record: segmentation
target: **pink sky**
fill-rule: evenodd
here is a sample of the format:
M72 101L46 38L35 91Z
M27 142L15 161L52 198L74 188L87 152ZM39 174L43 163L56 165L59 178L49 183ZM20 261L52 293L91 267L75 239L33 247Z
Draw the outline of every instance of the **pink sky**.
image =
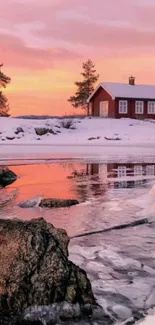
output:
M100 81L111 81L126 82L131 74L135 76L137 83L146 83L155 84L155 29L154 25L155 7L155 0L98 0L94 1L86 0L6 0L1 2L0 19L0 61L4 63L4 71L13 79L7 90L12 115L27 114L47 114L54 115L69 114L77 111L67 102L67 98L74 93L74 81L80 78L82 62L90 58L96 65L97 71L100 75Z

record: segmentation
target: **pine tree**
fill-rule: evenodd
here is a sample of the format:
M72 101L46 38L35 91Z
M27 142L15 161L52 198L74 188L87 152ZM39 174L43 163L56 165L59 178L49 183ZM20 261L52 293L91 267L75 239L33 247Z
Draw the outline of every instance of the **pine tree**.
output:
M72 106L76 108L81 107L88 110L87 111L87 112L89 116L89 105L87 102L87 100L91 93L93 92L95 83L96 83L99 77L99 74L96 74L96 71L95 66L91 60L90 59L83 63L83 72L80 74L83 76L83 80L81 81L77 81L74 83L77 87L77 90L74 96L71 96L68 100L72 105Z
M9 113L9 106L8 101L6 97L2 92L1 90L0 92L0 116L9 116L8 111ZM6 86L10 83L11 79L1 71L1 69L3 65L2 63L0 66L0 88L6 88Z

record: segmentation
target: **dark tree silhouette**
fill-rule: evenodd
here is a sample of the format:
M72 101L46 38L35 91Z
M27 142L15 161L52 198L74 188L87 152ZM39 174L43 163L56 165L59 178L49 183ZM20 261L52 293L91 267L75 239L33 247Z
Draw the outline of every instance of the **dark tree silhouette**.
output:
M6 97L3 93L4 92L0 91L0 116L9 116L9 106L8 101ZM10 82L11 81L10 77L9 77L2 72L1 69L3 65L2 63L0 66L0 88L6 88L6 87Z
M95 66L91 60L90 59L83 63L83 72L80 74L83 76L83 80L81 81L76 81L75 84L77 86L77 90L74 96L71 96L68 100L72 105L72 106L76 108L81 107L88 110L87 111L87 112L89 116L89 105L87 102L87 100L91 93L93 92L95 84L97 81L99 77L99 74L96 74L96 71Z

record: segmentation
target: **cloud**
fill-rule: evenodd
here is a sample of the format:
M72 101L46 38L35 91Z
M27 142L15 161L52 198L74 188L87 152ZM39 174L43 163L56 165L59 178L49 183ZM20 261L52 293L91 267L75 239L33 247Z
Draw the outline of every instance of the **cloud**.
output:
M129 26L124 25L124 26L117 22L106 24L98 24L91 22L80 22L76 20L70 20L72 19L60 22L59 25L49 25L44 28L38 32L37 31L35 35L49 39L64 40L73 44L79 44L96 47L96 53L102 48L109 49L109 54L113 49L117 49L123 51L126 47L127 49L132 48L142 48L146 50L146 51L150 48L155 48L154 42L155 32L147 30L143 30Z
M22 40L15 36L11 35L4 34L0 34L0 57L2 62L9 66L14 67L40 69L42 69L54 67L55 62L61 60L65 61L66 60L72 60L80 57L80 55L63 48L44 48L30 47L25 44Z
M9 28L13 34L20 35L29 45L33 42L32 37L35 45L39 40L49 42L49 47L57 47L57 43L61 44L66 42L66 48L70 48L76 45L81 45L94 48L98 54L98 46L101 49L109 49L109 55L113 50L118 49L118 52L135 47L138 51L143 48L146 52L153 48L155 28L154 27L154 19L155 3L151 0L144 1L140 0L109 0L106 2L102 0L91 1L87 0L43 0L45 1L29 0L25 1L21 0L6 0L1 4L0 21L0 27L9 32ZM42 45L42 48L47 46Z

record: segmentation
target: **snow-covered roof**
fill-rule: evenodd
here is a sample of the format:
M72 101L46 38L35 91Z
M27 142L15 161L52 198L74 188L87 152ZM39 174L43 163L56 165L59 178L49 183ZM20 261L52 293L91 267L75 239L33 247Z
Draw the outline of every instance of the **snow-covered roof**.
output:
M93 97L97 90L101 87L107 91L112 97L114 100L116 97L127 98L148 99L155 99L155 85L133 85L122 83L102 82L102 84L101 82L90 96L89 95L88 102L89 102L92 97Z

